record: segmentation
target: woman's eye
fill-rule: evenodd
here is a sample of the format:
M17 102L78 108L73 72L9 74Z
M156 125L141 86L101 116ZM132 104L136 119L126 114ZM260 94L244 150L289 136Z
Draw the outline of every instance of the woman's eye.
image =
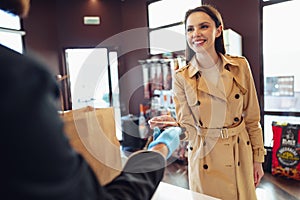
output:
M193 28L187 28L187 32L189 32L193 31Z
M207 29L208 27L208 25L201 25L201 27L199 28L203 29Z

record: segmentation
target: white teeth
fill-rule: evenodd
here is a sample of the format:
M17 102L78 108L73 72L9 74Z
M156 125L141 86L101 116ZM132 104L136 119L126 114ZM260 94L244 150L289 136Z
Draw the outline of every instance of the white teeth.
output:
M194 44L198 45L199 44L203 43L203 41L195 41Z

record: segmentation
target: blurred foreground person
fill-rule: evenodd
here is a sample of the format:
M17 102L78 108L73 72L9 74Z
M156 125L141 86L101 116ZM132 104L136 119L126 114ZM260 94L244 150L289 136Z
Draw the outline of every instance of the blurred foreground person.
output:
M122 172L111 183L101 186L92 170L85 160L71 148L63 131L63 124L57 112L55 102L59 94L57 85L53 77L42 64L27 56L14 51L0 44L1 85L1 97L0 104L2 113L0 118L2 131L1 130L0 155L1 159L0 172L0 199L13 199L43 200L47 199L60 200L124 199L151 199L151 198L163 176L167 158L179 145L180 128L170 128L163 132L153 141L149 150L137 152L130 156ZM0 9L22 17L27 15L29 8L29 0L0 0Z

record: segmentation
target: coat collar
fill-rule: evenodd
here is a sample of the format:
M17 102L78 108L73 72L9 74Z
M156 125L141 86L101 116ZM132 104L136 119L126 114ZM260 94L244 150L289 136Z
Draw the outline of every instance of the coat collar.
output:
M198 69L197 67L198 63L197 64L196 56L193 56L193 57L189 63L188 73L190 78L191 78L200 71ZM233 59L230 59L230 57L222 54L219 54L220 58L222 59L223 67L222 67L220 72L222 73L222 70L224 70L226 66L230 65L231 66L237 66L238 68L239 64Z
M219 54L219 55L222 60L222 66L220 70L221 76L223 76L223 80L227 80L232 79L236 80L243 93L247 92L246 91L239 83L240 82L238 77L234 77L236 76L231 72L230 73L230 68L235 67L239 67L239 63L234 59L233 59L229 56L221 54ZM215 86L206 82L205 81L205 80L200 78L200 79L197 84L196 88L205 92L213 95L225 101L226 101L226 94L224 93L224 89L221 89L219 85ZM195 56L194 56L189 63L187 69L189 78L190 78L194 77L198 72L199 74L199 70L197 66L198 64Z
M223 66L225 67L227 65L235 66L238 67L239 66L238 62L235 62L237 61L231 58L231 57L227 55L219 54L219 55L221 58L223 62Z
M198 65L197 63L196 58L194 55L193 57L189 63L188 71L189 77L190 78L191 78L200 71L198 70L197 66Z
M215 85L209 82L206 82L204 79L200 78L197 83L197 89L212 95L221 99L225 101L227 101L225 91L224 93L224 88L220 85L215 86ZM190 65L188 68L188 74L189 78L191 78L197 74L198 72L199 74L198 64L196 59L194 55L189 64ZM221 71L223 71L222 68ZM222 60L223 62L223 59ZM229 74L230 76L230 73Z

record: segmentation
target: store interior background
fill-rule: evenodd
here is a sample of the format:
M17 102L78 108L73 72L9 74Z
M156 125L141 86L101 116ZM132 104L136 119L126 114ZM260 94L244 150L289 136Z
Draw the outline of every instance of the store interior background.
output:
M124 31L142 27L147 27L147 0L74 0L70 1L48 0L42 1L32 0L30 14L23 22L24 30L26 30L25 41L25 47L28 52L33 52L46 62L51 70L55 74L65 74L64 49L69 48L79 48L94 47L106 39L119 33ZM243 35L243 54L249 59L253 73L258 94L264 93L260 89L261 59L260 34L260 11L259 0L244 0L242 5L236 0L229 0L225 2L214 0L207 1L203 0L203 4L208 3L212 4L222 13L225 24L225 28L230 28ZM133 88L137 85L141 85L143 81L141 76L134 76L124 84L120 85L120 102L129 102L129 106L121 109L123 116L129 113L139 115L139 104L146 102L143 98L143 87L139 88L132 96L127 96L126 92L129 88ZM149 58L149 49L140 49L128 53L123 56L119 57L119 77L138 65L138 61ZM99 26L87 26L82 23L82 18L87 15L96 16L100 16L101 22ZM69 98L64 91L65 109L70 108ZM148 38L147 33L141 38Z
M27 53L33 54L47 64L54 76L67 74L65 59L65 50L69 48L93 48L110 37L125 31L148 26L147 11L147 6L149 0L47 0L40 1L36 0L31 0L31 9L28 17L22 20L23 28L26 33L24 37L24 46ZM243 54L249 61L253 75L257 92L261 106L261 112L264 113L263 106L265 102L263 84L263 62L262 41L261 0L243 0L242 4L239 0L228 0L224 1L212 0L202 0L202 4L210 4L214 6L219 10L223 17L225 29L231 29L239 33L242 37L242 50ZM142 67L139 74L126 73L140 65L138 61L147 59L151 56L148 49L139 49L126 53L118 58L119 65L118 70L120 78L125 74L130 76L120 86L121 116L132 114L138 116L140 112L140 104L148 103L149 100L144 98ZM72 108L69 86L67 81L61 81L62 86L63 106L64 110L68 110ZM101 21L99 26L83 25L83 16L99 16ZM112 50L117 51L121 49L122 42L126 45L126 41L123 40L120 45L108 47ZM148 33L144 32L140 38L148 38ZM270 141L272 130L264 130L264 132L268 131ZM129 106L123 106L122 102L129 102ZM126 91L135 90L132 95ZM295 120L290 122L297 122L298 118L294 118ZM262 125L265 119L262 115ZM137 84L141 86L136 89ZM265 122L270 124L270 121Z
M68 48L93 48L105 40L117 34L134 29L148 26L147 11L147 6L150 0L74 0L70 1L48 0L40 1L36 0L32 0L29 16L23 20L23 27L26 32L24 39L24 45L27 52L33 52L46 63L54 75L67 75L64 51ZM271 144L272 136L271 123L273 119L281 119L279 118L266 117L264 107L272 106L271 102L275 102L273 96L264 98L262 39L261 4L261 0L244 0L242 4L237 0L218 1L216 0L203 0L202 4L210 4L214 6L222 13L225 29L231 29L242 35L242 50L243 54L249 61L253 75L261 107L262 118L261 121L263 125L266 119L267 130L265 138L267 145ZM147 103L148 99L144 99L142 68L141 69L140 75L130 74L128 72L139 64L138 61L147 59L151 56L148 49L139 49L126 53L118 58L119 66L118 70L120 78L127 72L128 79L120 85L120 107L121 117L130 114L139 115L139 105ZM68 81L62 81L62 86L63 104L64 110L68 110L72 108ZM83 16L100 16L100 25L94 26L83 24ZM110 47L110 49L117 51L121 48L123 42L125 46L127 42L123 40L120 45ZM290 114L289 122L296 123L299 119ZM148 38L148 33L143 32L140 38ZM290 101L290 98L286 98L283 102ZM126 92L134 90L133 94ZM294 108L297 115L297 108ZM142 87L136 88L137 85ZM266 99L269 103L265 103Z

